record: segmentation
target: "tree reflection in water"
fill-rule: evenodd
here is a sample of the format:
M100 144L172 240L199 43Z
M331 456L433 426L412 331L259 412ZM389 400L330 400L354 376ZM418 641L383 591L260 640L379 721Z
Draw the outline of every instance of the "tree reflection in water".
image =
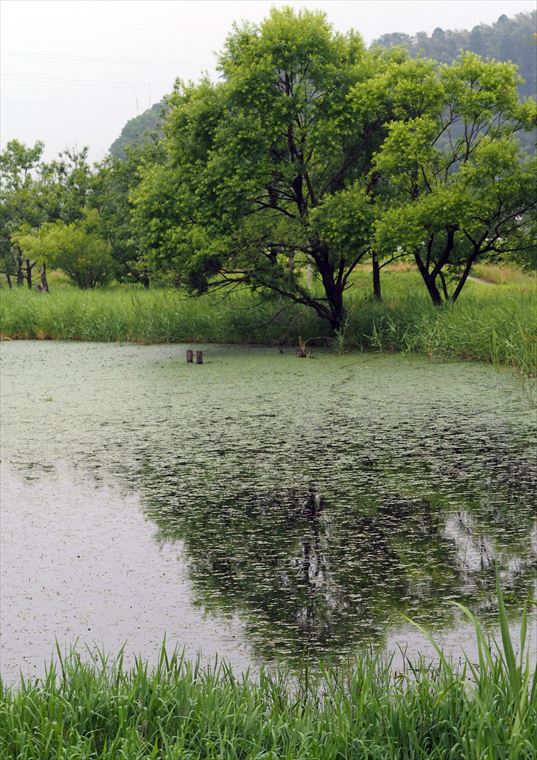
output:
M177 543L189 567L194 597L206 609L240 617L256 652L264 657L299 658L308 652L326 656L347 653L368 642L381 644L401 621L401 612L438 629L459 624L449 600L457 599L486 616L494 600L494 561L498 561L508 602L514 615L537 580L537 458L537 417L511 374L480 365L430 362L422 358L321 354L308 363L267 349L213 348L200 373L185 364L183 348L21 343L5 347L11 359L4 363L6 421L2 430L7 456L28 477L51 473L59 462L140 496L147 514L158 525L160 537ZM59 403L40 403L51 396Z
M176 491L172 510L154 502L149 511L160 527L161 538L184 541L193 586L201 603L209 610L241 615L255 652L265 658L301 659L306 655L329 657L351 652L360 645L382 643L392 627L402 623L401 612L431 626L446 627L456 620L451 600L458 599L484 614L493 609L495 559L504 567L504 585L513 609L519 608L532 589L536 575L537 546L526 539L535 529L535 513L518 509L518 532L505 530L510 515L480 508L481 503L467 498L453 510L453 493L429 499L396 495L377 498L358 496L351 507L325 497L315 485L306 490L282 489L267 493L228 485L223 500L217 498L220 489L212 488L210 499L178 498ZM523 546L518 538L522 532L527 536Z

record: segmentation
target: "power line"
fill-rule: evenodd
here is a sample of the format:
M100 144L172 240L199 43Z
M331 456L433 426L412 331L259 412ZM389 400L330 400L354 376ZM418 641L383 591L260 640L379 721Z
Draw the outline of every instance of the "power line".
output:
M157 87L162 87L166 86L172 89L173 83L160 83L140 82L136 83L130 82L120 82L108 80L91 80L70 78L54 77L46 77L18 75L2 75L0 79L8 80L34 82L55 82L90 85L105 86L130 87L138 89L141 88L146 88L152 84Z
M54 59L52 58L71 60L83 60L97 62L102 62L125 63L146 65L159 66L194 66L198 67L206 65L205 63L188 61L169 60L165 61L104 57L53 53L43 53L16 51L1 51L3 56L42 58Z
M39 101L14 98L4 98L3 103L19 104L47 108L66 108L74 111L81 108L91 108L95 109L123 111L123 110L132 109L132 103L126 104L111 104L107 105L100 103L83 102L74 104L64 103L66 102L44 101Z

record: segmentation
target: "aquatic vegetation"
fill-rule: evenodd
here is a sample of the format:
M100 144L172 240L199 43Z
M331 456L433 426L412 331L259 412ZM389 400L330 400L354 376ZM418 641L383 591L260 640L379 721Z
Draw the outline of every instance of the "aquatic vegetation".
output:
M326 325L307 309L276 299L266 299L243 290L225 297L215 294L194 298L172 290L145 290L132 288L86 292L58 288L47 297L25 291L1 292L0 333L4 338L103 341L129 341L145 343L194 342L297 345L300 337L310 349L314 345L331 345L340 352L344 348L369 351L414 352L434 357L479 360L512 367L527 376L537 374L537 291L533 288L512 289L471 283L464 298L452 307L434 308L424 295L416 292L417 284L413 275L400 273L386 278L387 301L379 303L369 299L361 286L349 300L348 319L344 330L334 339Z
M449 599L469 606L485 625L494 625L494 562L500 566L510 617L515 619L535 585L537 561L536 463L537 416L530 412L517 378L488 364L434 361L413 355L351 353L341 356L313 348L314 359L296 359L295 349L207 346L203 368L185 363L185 346L31 341L13 341L2 344L1 400L2 438L3 646L2 673L17 678L20 663L38 667L49 654L55 635L61 642L95 640L114 653L125 640L147 656L145 641L159 642L167 630L194 656L200 640L207 655L216 651L242 669L254 660L296 663L305 658L335 662L366 646L402 646L415 653L417 633L401 620L402 612L442 637L446 648L470 634ZM46 586L46 605L32 629L26 623L35 606L34 587Z
M406 662L403 671L394 671L389 660L371 654L360 657L347 667L306 669L299 673L263 670L258 676L236 675L223 661L204 668L199 661L189 662L178 652L168 653L164 644L155 669L139 658L131 669L124 666L123 651L113 661L103 654L83 657L73 649L65 658L59 653L42 679L24 680L16 687L2 687L0 706L0 757L47 760L60 757L79 758L235 758L317 758L325 760L349 757L388 758L481 758L519 760L534 758L537 752L537 667L531 660L527 630L527 610L522 617L520 654L515 654L500 586L497 590L501 641L487 640L479 622L466 608L462 609L474 626L480 656L475 664L468 657L457 667L438 649L438 663Z

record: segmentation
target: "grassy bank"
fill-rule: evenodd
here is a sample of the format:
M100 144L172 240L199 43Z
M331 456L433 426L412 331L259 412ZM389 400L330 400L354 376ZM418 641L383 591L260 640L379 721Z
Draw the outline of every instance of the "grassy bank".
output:
M300 337L311 345L332 343L328 327L310 310L278 300L267 301L244 290L226 297L216 294L195 298L170 290L144 290L125 288L89 292L58 288L48 296L22 290L2 291L0 298L0 334L5 338L105 341L164 342L203 342L296 345ZM537 291L531 287L517 288L471 282L459 303L449 308L435 309L422 292L413 274L400 273L385 277L386 300L382 303L372 302L359 281L348 297L348 323L345 333L345 347L363 350L416 352L439 357L480 360L514 367L527 374L537 374Z
M349 758L428 760L445 759L528 760L537 756L537 669L531 665L522 630L520 656L515 656L500 595L501 648L489 644L475 621L480 661L455 668L440 654L440 665L432 667L419 663L395 674L388 664L370 656L360 659L347 672L343 668L296 680L264 673L255 681L237 677L224 665L206 669L163 651L158 666L151 671L141 660L132 669L124 670L120 656L113 664L102 660L85 663L75 653L51 668L44 679L24 682L16 689L2 689L0 696L0 757L22 760L49 760L60 758L98 760L155 758L170 760L196 760L201 758L226 760L293 759L327 760Z

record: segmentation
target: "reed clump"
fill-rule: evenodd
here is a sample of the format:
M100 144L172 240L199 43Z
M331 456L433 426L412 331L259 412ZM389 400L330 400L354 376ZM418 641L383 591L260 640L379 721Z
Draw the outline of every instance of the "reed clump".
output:
M447 759L528 760L537 756L537 667L531 661L527 636L527 611L523 615L518 656L510 636L503 600L498 588L501 639L489 641L479 623L466 608L462 611L474 624L478 652L477 663L469 659L455 667L438 648L439 664L427 665L422 661L409 665L403 673L394 671L387 660L370 655L358 659L350 669L321 667L307 678L263 671L257 678L238 677L223 663L205 668L163 648L157 665L152 670L140 658L132 668L124 668L122 654L112 662L103 656L86 661L73 651L65 658L59 657L41 680L23 680L17 688L2 687L0 698L0 758L39 760L78 758L108 760L120 758L255 760L270 758L334 760L344 758L435 760Z
M132 287L95 291L81 291L59 288L47 296L25 291L3 291L0 295L0 335L5 339L35 339L136 342L144 343L197 342L297 345L299 338L311 346L315 343L368 351L415 352L433 357L478 360L512 367L529 376L537 374L537 289L512 289L471 283L467 292L457 304L439 309L433 307L410 276L392 274L386 301L377 303L358 291L348 299L348 323L335 339L326 323L318 319L312 310L277 299L265 299L244 289L225 297L215 294L194 298L173 290L159 289L146 291Z

